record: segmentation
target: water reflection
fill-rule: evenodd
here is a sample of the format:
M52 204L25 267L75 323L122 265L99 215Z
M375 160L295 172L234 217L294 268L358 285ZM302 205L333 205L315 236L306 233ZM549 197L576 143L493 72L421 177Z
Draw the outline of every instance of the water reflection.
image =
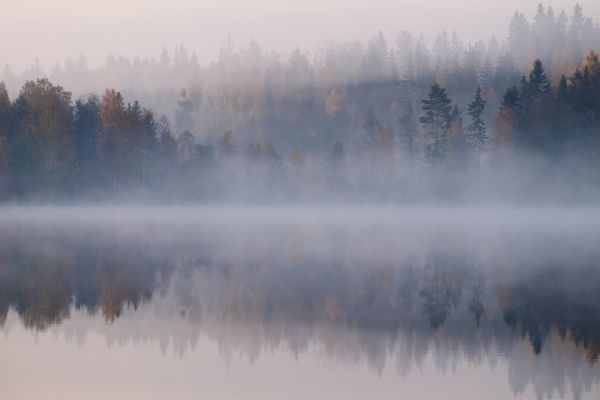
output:
M467 225L455 216L425 224L414 218L400 218L400 223L385 223L373 216L354 226L330 220L322 224L294 221L242 221L236 224L204 218L165 223L164 219L117 220L91 223L84 218L33 223L24 219L4 220L0 228L0 322L7 332L20 325L33 332L54 331L84 347L89 334L101 334L109 346L129 346L142 343L157 343L164 353L171 349L181 356L193 351L203 337L216 344L223 360L230 360L240 351L253 364L266 352L284 349L297 359L319 347L329 359L348 364L366 362L377 375L392 367L401 377L422 368L430 356L437 371L450 373L465 363L477 366L507 364L510 388L514 394L524 393L530 386L538 398L550 396L581 398L584 394L597 392L600 370L597 363L600 349L600 251L597 247L600 232L592 225L552 225L537 223L522 225L483 219Z

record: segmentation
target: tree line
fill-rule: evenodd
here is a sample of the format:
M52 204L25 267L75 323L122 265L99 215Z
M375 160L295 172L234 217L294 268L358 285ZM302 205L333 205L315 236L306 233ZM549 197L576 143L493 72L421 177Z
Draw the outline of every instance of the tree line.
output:
M393 126L382 120L372 107L361 117L362 129L355 139L349 132L337 132L342 136L327 149L295 146L288 154L279 152L274 144L259 140L240 144L231 130L223 133L217 140L200 140L189 130L174 134L166 117L159 117L136 102L125 103L122 95L113 89L105 91L102 97L89 95L73 101L69 92L45 79L25 82L17 98L11 101L4 84L0 84L0 193L3 199L35 199L71 196L98 199L121 193L150 198L217 199L235 195L256 195L287 199L321 188L346 194L368 192L373 196L409 193L413 196L425 193L448 195L461 192L469 183L498 176L492 175L518 167L533 180L555 178L561 174L577 174L569 183L592 187L599 182L600 144L600 64L597 53L592 51L571 76L563 75L553 88L540 60L535 61L530 72L504 93L498 114L488 125L484 115L489 106L478 86L463 112L439 83L434 83L418 108L410 105Z
M215 62L200 64L196 56L181 45L172 51L164 50L158 57L146 59L109 55L104 66L91 67L83 57L69 60L46 71L39 62L19 74L6 67L0 74L11 96L15 98L25 81L45 77L54 83L71 90L75 97L89 93L102 93L105 88L118 88L127 101L135 99L158 114L166 114L177 135L188 129L196 136L216 140L226 131L231 131L239 143L260 140L269 141L286 153L296 146L318 149L327 148L341 138L340 132L358 135L362 129L362 118L368 108L373 108L381 120L393 125L409 106L426 96L432 81L438 82L459 105L466 105L479 85L489 106L484 116L490 123L506 89L519 83L520 76L529 69L535 58L542 61L551 80L557 83L562 74L572 74L590 49L599 50L600 28L578 5L568 12L539 6L532 19L517 12L507 26L508 36L467 43L452 32L441 32L430 44L423 36L402 31L393 40L380 33L364 42L342 42L310 53L298 48L287 54L275 54L262 48L254 41L242 46L226 39ZM178 103L186 103L180 110ZM403 95L397 96L401 87Z

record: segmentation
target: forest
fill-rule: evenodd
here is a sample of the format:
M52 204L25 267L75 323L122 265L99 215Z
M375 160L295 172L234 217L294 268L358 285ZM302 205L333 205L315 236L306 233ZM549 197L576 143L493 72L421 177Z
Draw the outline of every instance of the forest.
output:
M216 62L203 66L181 46L176 49L173 60L165 49L158 61L109 56L105 66L91 70L83 58L56 66L48 76L37 64L19 77L6 66L0 76L0 194L2 202L89 201L204 202L329 202L512 201L538 204L594 201L600 197L600 80L600 27L577 6L570 14L539 6L532 22L519 12L510 21L507 38L465 45L455 34L440 32L430 51L423 37L401 32L391 47L381 32L366 43L352 42L333 45L312 56L297 48L286 58L262 50L255 41L239 50L227 39Z

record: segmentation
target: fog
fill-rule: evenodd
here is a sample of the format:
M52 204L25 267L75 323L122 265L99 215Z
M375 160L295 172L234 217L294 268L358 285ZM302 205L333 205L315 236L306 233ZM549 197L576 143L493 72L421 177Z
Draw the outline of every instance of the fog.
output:
M135 396L147 391L177 393L181 399L212 392L216 398L238 398L242 389L257 397L278 397L295 381L299 397L331 398L346 393L349 378L360 392L366 385L383 398L414 390L418 399L436 395L439 382L468 399L480 398L491 387L503 397L592 399L598 393L600 334L598 320L600 213L596 208L380 207L117 207L2 207L0 215L0 349L6 361L1 372L4 390L32 398L43 392L64 392L64 398L77 398L99 374L112 383L95 389L94 396ZM36 384L23 388L22 368ZM159 373L161 383L146 383Z
M502 22L508 31L498 38L487 38L484 31L475 42L449 30L449 24L440 25L434 40L428 42L418 31L398 30L390 37L382 32L357 40L348 37L328 43L323 35L323 48L315 51L289 46L287 55L273 54L263 42L255 41L239 44L227 39L211 62L203 62L188 48L180 45L140 58L131 53L108 56L105 63L95 67L83 57L70 58L47 71L40 62L19 73L5 67L0 75L0 196L2 203L135 204L276 204L419 205L433 204L590 206L600 199L599 111L600 65L599 56L600 28L593 14L597 7L566 6L565 10L541 5L514 12ZM64 18L77 22L78 7L65 12ZM127 6L111 20L115 23L131 14ZM458 11L475 5L455 3ZM481 13L482 22L492 14ZM432 2L428 11L438 10ZM313 2L304 9L309 14Z
M190 246L239 259L256 255L268 258L270 253L279 252L283 258L294 254L326 258L338 256L356 266L368 261L400 263L416 259L424 260L437 253L461 256L472 252L478 257L503 258L512 265L522 263L543 266L548 262L577 265L600 256L597 244L600 239L600 208L508 207L426 207L270 206L141 207L136 206L1 207L0 212L1 231L7 235L23 235L30 232L39 238L56 235L78 243L110 240L137 247L146 243L170 254L173 246Z
M270 50L286 53L297 46L313 51L330 42L345 40L363 40L381 30L391 38L402 30L424 33L429 40L433 40L440 27L457 32L468 41L473 42L493 36L503 37L507 34L504 21L508 20L516 9L533 10L540 1L490 1L482 2L470 0L453 1L433 0L317 1L287 1L283 3L271 0L249 2L232 0L224 1L160 0L119 2L115 0L99 1L56 0L51 3L40 0L3 0L0 18L0 41L3 51L0 64L7 62L18 71L25 69L38 57L47 68L69 57L75 58L80 54L86 55L94 67L101 65L109 53L147 58L157 55L163 46L170 48L183 45L197 54L202 62L212 61L217 57L220 45L230 34L240 45L254 39ZM578 1L595 20L600 19L600 6L593 0ZM575 2L568 0L550 0L542 2L556 10L573 8ZM272 34L285 29L285 35ZM479 23L472 23L475 15ZM305 29L309 20L310 29Z

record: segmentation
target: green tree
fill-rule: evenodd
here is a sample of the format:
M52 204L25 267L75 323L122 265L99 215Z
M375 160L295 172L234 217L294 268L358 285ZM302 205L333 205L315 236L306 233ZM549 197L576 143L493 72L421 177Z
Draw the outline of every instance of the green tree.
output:
M538 58L534 62L533 67L529 75L528 80L524 80L523 90L522 97L527 100L527 104L540 95L546 93L550 90L550 83L546 75L542 62Z
M481 88L478 86L474 99L468 106L468 113L472 120L470 125L467 128L467 136L477 168L480 168L481 156L482 152L484 152L486 148L486 143L488 138L487 133L487 127L482 118L483 113L485 109L486 103L481 96Z
M425 113L419 120L425 127L429 136L430 142L427 146L426 151L426 158L431 165L435 165L442 161L445 156L446 148L445 137L451 123L451 101L448 97L445 89L441 87L436 83L431 88L427 99L422 100L423 106L422 108Z

